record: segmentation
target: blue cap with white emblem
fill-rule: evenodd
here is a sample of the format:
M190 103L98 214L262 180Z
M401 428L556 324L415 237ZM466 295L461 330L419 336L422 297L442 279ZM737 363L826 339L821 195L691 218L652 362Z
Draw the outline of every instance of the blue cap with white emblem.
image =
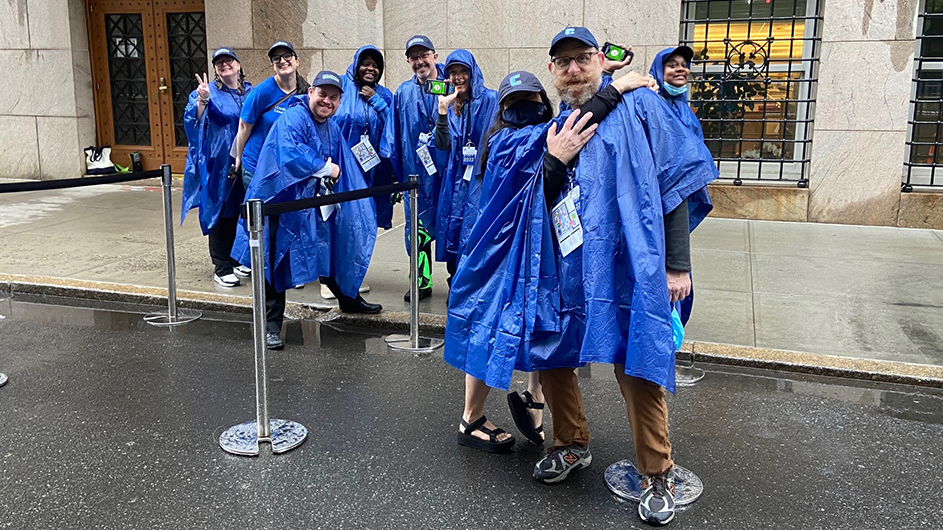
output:
M567 27L556 35L552 41L549 53L552 57L559 44L568 39L574 39L587 45L598 49L598 44L595 38L589 30L583 27Z
M331 71L320 71L314 78L311 83L311 87L326 86L333 86L337 88L343 93L343 86L339 75Z
M498 92L499 103L504 101L506 97L514 93L519 92L546 93L544 88L536 76L530 72L524 71L515 71L507 75L500 84Z

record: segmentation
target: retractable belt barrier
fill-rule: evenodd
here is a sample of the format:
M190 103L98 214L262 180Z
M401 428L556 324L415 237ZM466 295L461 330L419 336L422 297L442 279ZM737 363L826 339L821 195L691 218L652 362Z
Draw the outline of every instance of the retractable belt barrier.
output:
M219 438L219 445L227 452L238 455L253 456L260 454L259 443L269 442L273 453L284 453L298 446L306 439L308 432L303 425L295 421L270 418L268 410L266 354L265 255L263 232L264 218L290 212L403 191L409 191L410 221L410 336L392 336L386 340L392 348L416 352L429 352L441 346L441 340L423 339L427 344L422 344L418 334L418 243L418 176L411 175L408 182L277 203L263 204L261 200L253 199L247 201L242 216L247 222L251 260L253 309L253 333L255 357L256 401L256 420L235 425L224 431Z
M177 308L176 296L173 218L171 186L172 178L171 167L165 163L160 169L132 173L47 181L35 181L0 184L0 193L26 192L73 188L135 181L156 178L161 178L166 249L166 266L168 282L168 312L157 312L146 315L143 319L150 324L161 327L170 327L187 323L197 319L203 315L198 311Z

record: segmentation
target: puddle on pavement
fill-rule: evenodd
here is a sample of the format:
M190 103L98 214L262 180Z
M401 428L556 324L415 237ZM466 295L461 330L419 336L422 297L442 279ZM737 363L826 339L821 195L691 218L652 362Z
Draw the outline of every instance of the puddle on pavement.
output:
M901 419L943 424L943 390L774 371L699 363L698 367L705 370L708 378L724 378L724 383L758 395L795 394L867 407L881 414ZM38 325L57 325L152 334L159 336L169 333L191 336L211 336L250 342L252 338L251 314L205 312L201 319L173 329L160 328L149 325L143 319L144 314L154 311L156 307L113 302L102 302L38 295L17 295L12 298L0 283L0 319L5 318L7 322L25 322ZM376 355L412 355L390 350L384 340L387 335L378 334L375 330L345 326L311 320L286 321L285 344L314 352L321 348L342 348L346 351ZM592 364L577 370L580 379L613 378L612 366ZM691 391L695 387L678 388L679 393ZM440 359L441 351L426 358Z

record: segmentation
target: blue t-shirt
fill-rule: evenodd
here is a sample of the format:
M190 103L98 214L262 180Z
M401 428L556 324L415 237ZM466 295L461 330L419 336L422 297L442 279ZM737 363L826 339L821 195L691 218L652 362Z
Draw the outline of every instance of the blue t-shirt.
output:
M263 112L287 95L281 90L273 77L268 77L251 91L246 99L241 112L240 119L253 126L251 133L243 149L242 158L242 168L254 174L262 146L273 123L289 106L291 98L287 99L271 110Z

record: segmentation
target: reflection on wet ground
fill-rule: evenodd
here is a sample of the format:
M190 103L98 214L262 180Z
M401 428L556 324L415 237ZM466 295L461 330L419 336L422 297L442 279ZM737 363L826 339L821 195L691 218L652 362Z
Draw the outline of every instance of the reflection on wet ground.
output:
M0 527L205 528L259 527L406 528L638 528L633 506L610 495L601 477L608 464L634 455L624 408L609 365L592 365L578 370L593 436L594 464L557 487L542 486L529 477L541 449L520 442L511 455L488 455L456 446L453 435L462 407L462 376L435 355L420 357L390 351L377 333L310 321L287 323L285 350L268 354L271 415L302 422L312 434L305 444L286 455L245 458L223 454L214 441L223 428L254 418L253 358L249 317L207 313L201 320L173 330L151 327L141 317L153 308L107 303L90 310L65 299L17 297L0 305L0 368L11 380L0 392L0 494L4 507ZM703 365L709 371L704 381L669 398L673 449L677 462L697 473L706 484L703 497L680 515L671 528L938 528L943 512L936 502L943 493L943 391ZM497 424L515 432L501 391L490 395L485 413ZM523 388L522 374L511 385Z

